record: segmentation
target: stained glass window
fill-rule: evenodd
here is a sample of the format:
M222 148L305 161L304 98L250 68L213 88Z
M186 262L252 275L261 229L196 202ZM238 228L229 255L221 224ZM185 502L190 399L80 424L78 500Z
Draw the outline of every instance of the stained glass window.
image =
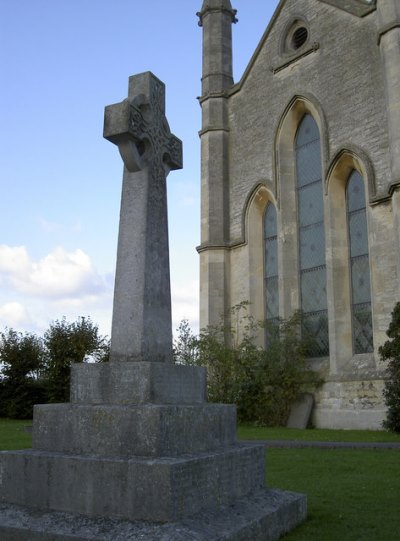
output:
M329 355L328 320L326 284L326 270L323 193L321 153L321 146L319 130L315 121L309 113L303 117L297 132L295 142L297 191L299 234L299 248L301 307L303 314L303 332L312 338L313 346L310 355L316 357Z
M278 273L277 218L276 208L271 202L267 206L264 217L264 232L265 254L265 277L264 275L265 284L266 320L270 322L277 322L279 315Z
M373 351L372 315L371 310L371 295L369 261L368 238L364 180L358 171L353 170L349 178L346 191L348 228L350 252L350 263L352 298L352 319L353 347L354 353L365 353Z

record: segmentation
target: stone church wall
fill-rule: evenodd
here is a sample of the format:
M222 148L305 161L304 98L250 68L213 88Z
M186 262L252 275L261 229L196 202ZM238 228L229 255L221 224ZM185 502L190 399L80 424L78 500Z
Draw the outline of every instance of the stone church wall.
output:
M286 318L300 307L298 231L296 201L294 140L298 125L305 113L311 114L318 125L321 141L325 225L330 357L314 361L322 372L326 382L316 395L315 426L338 428L380 428L386 412L382 395L384 368L379 360L378 348L385 340L391 312L399 295L399 193L389 191L392 180L385 69L378 41L378 12L372 11L364 17L358 17L320 0L288 0L281 2L242 79L227 92L229 151L225 164L229 171L229 248L225 261L226 275L225 305L232 306L244 300L250 301L251 314L258 319L264 319L264 260L263 217L268 201L275 205L278 215L279 292L280 316ZM352 348L349 252L345 211L345 186L352 168L359 170L365 182L369 242L374 350L371 354L353 355ZM294 20L302 20L308 30L308 43L298 51L287 51L287 36Z

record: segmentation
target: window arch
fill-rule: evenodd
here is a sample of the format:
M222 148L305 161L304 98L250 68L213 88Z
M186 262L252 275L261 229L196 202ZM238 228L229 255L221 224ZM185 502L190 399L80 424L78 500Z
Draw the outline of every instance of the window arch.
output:
M346 201L350 263L351 293L353 346L354 353L365 353L373 351L372 315L371 310L371 294L369 260L368 235L365 193L364 180L360 173L354 169L351 173L347 182L346 191Z
M311 352L311 356L319 357L329 355L326 266L325 247L324 215L321 146L320 133L317 125L311 114L307 113L302 118L295 137L297 207L298 217L300 304L303 314L303 332L312 338L314 345Z
M265 301L266 305L265 312L267 322L273 323L277 321L279 316L279 299L278 252L277 229L277 216L276 207L269 201L264 214L264 275Z

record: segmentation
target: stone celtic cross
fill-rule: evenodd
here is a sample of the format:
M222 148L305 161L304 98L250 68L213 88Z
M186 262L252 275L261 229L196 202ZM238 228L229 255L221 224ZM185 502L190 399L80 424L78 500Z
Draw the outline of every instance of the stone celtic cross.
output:
M105 107L104 137L117 145L124 163L124 169L113 312L111 343L111 361L170 361L172 357L172 336L166 182L169 171L182 168L182 142L171 133L165 114L165 85L151 73L147 72L130 77L128 97L123 102Z

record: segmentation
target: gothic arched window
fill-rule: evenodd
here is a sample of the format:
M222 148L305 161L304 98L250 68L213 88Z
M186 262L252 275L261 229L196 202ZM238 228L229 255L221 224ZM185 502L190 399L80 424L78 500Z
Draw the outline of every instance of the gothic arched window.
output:
M305 114L299 126L295 139L296 169L297 203L299 235L299 259L301 308L303 315L303 333L313 339L313 344L311 355L317 357L329 355L328 320L327 303L324 216L322 170L320 133L317 125L311 114Z
M279 304L278 281L278 258L277 235L277 214L275 206L271 203L268 203L264 217L264 235L265 257L265 276L264 274L265 286L266 318L267 322L276 322L279 316Z
M352 319L353 347L354 353L365 353L373 351L373 344L370 277L367 221L365 195L364 180L358 171L353 170L348 180L346 190L348 230L350 251L351 285L352 295Z

